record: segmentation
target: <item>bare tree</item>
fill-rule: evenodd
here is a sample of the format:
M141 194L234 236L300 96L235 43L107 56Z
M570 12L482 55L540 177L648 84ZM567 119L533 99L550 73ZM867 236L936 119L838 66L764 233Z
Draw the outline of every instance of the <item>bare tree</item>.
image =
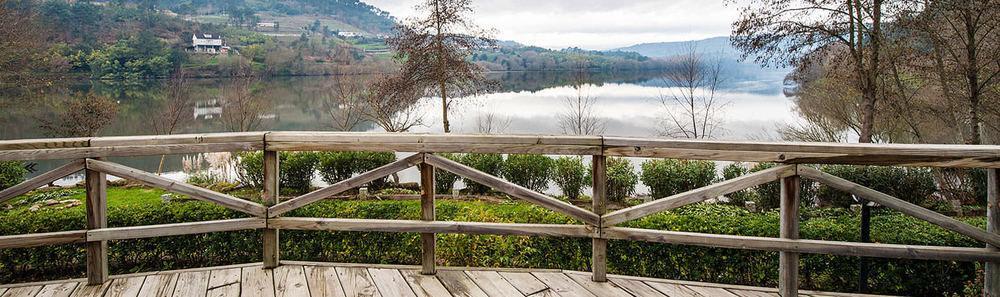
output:
M423 115L419 101L421 92L413 82L402 77L397 74L383 74L369 88L364 97L367 106L364 110L365 117L374 122L388 132L405 132L414 127L423 124Z
M597 98L590 96L584 79L576 79L573 85L576 95L564 98L564 111L558 115L558 123L564 134L577 135L596 135L603 134L606 129L604 120L596 116L595 106ZM579 75L578 78L583 78Z
M266 109L266 105L262 98L255 94L254 86L260 79L247 67L241 67L241 70L237 70L231 82L222 88L221 105L223 110L220 118L222 123L227 130L234 132L243 132L255 130L261 127L263 114Z
M844 53L844 62L838 64L851 70L854 86L862 96L858 105L860 122L859 137L860 142L872 142L877 100L882 96L879 76L883 71L882 50L883 44L886 40L882 23L893 16L893 9L901 7L906 1L892 0L767 0L749 2L741 9L740 18L732 24L732 44L743 53L744 58L752 57L757 61L769 64L794 65L807 62L811 55L827 51L834 54Z
M56 115L37 119L41 123L41 127L49 136L58 137L97 137L101 130L114 123L119 111L118 103L109 98L88 93L74 95L65 105L57 108Z
M338 75L333 77L333 86L325 95L326 97L322 104L324 109L332 119L332 126L341 131L353 131L364 119L364 110L365 96L367 91L361 77L357 75Z
M480 113L477 118L477 132L481 134L501 134L505 133L512 123L510 117L503 116L491 111L492 112Z
M173 134L192 118L192 114L193 102L187 92L187 80L183 70L179 70L168 80L168 87L164 105L157 111L157 115L153 120L153 125L154 133L159 134ZM157 174L161 174L166 156L162 154L157 170Z
M485 69L467 59L473 51L496 47L497 41L491 37L488 31L480 28L471 21L472 10L471 0L424 0L416 9L426 14L423 18L413 19L397 27L397 33L386 41L396 52L397 58L405 61L401 75L401 79L410 80L414 86L436 93L442 99L442 116L444 133L450 133L449 111L452 103L451 98L482 93L495 85L485 77Z
M730 104L719 95L719 88L722 83L722 66L720 62L706 63L701 55L693 48L687 53L677 59L675 68L665 74L662 79L669 88L669 93L665 94L661 92L657 99L665 110L666 115L662 121L660 133L665 136L698 139L712 138L719 131L722 121L721 112Z
M46 42L44 27L37 23L36 14L32 11L27 11L19 7L10 0L0 0L0 90L29 89L48 83L52 79L46 70L54 66L50 63L51 57L46 56L49 46Z

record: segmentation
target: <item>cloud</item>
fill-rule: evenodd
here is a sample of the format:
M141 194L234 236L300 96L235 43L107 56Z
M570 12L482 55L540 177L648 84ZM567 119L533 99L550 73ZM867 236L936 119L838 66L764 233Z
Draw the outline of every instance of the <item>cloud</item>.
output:
M475 18L480 25L497 29L499 39L512 40L527 44L552 48L579 47L591 49L607 49L627 46L638 43L689 40L728 35L730 23L737 17L737 7L724 5L722 0L708 1L700 0L630 0L618 1L596 0L529 0L483 1L474 1L476 12ZM415 12L413 8L420 0L365 0L371 4L402 18L414 16Z

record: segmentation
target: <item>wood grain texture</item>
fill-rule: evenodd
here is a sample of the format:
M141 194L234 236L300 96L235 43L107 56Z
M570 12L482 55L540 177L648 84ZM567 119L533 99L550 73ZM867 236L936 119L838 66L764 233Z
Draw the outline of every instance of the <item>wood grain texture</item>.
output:
M139 296L148 297L171 297L176 286L177 274L159 274L155 275L148 275L140 290Z
M421 220L426 221L436 221L435 198L435 180L434 167L422 162L419 166L420 171L421 199ZM430 275L436 273L436 237L434 233L421 233L421 260L422 268L421 273Z
M104 296L107 297L137 297L145 280L145 276L141 276L137 277L120 278L112 280L110 285Z
M609 280L617 285L621 288L625 290L633 296L640 297L670 297L666 295L649 286L641 281L628 279L618 278L610 278Z
M671 297L705 297L692 290L688 287L683 285L670 283L660 282L655 282L649 281L644 283L658 291Z
M65 283L61 283L45 285L42 288L35 297L69 297L73 292L81 283L75 282L67 282Z
M996 169L988 169L987 176L987 232L994 234L1000 234L1000 170ZM1000 261L990 261L985 263L984 288L984 296L1000 296ZM994 251L1000 251L1000 246L992 244L987 244L987 250Z
M369 268L369 273L381 295L386 296L416 297L416 295L402 275L399 270L395 269L379 268Z
M990 233L984 230L936 212L877 191L873 189L854 183L842 178L805 166L799 166L798 171L801 176L817 181L832 188L856 195L866 200L874 202L941 227L995 246L1000 246L1000 234Z
M389 220L377 219L349 219L282 217L268 220L270 226L281 229L296 230L335 231L360 231L393 232L441 233L512 235L556 236L579 237L596 237L597 233L592 226L578 225L550 224L491 223L442 221Z
M80 171L85 168L85 160L81 159L77 159L54 169L27 180L11 187L1 190L0 191L0 203L6 202L8 200L53 182L69 175Z
M498 272L503 277L523 294L527 296L533 295L549 289L548 285L542 282L529 272Z
M76 243L83 243L87 241L86 237L88 231L84 230L78 230L76 231L70 231L54 232L30 234L14 235L0 236L0 249L19 248L52 245Z
M230 268L228 269L212 270L210 274L208 284L206 296L209 297L239 297L241 288L242 270L241 268Z
M413 290L416 296L421 297L450 297L452 296L436 276L432 275L425 275L420 273L420 271L408 269L401 269L400 271Z
M555 293L559 296L570 297L592 297L596 296L580 285L565 274L560 272L534 272L532 274L545 284Z
M42 286L26 286L20 287L11 288L4 292L0 297L34 297L42 288Z
M801 182L799 176L791 176L782 179L780 185L780 238L794 240L799 239L799 205L800 207L799 191ZM779 253L779 294L784 297L794 297L798 295L799 276L799 254L795 252L783 251Z
M86 235L87 241L119 240L194 234L255 229L259 229L267 227L265 219L255 218L245 218L243 219L235 219L181 223L126 227L107 228L87 231Z
M527 201L545 208L573 217L591 225L599 225L601 217L587 210L573 205L561 200L550 197L496 177L462 164L442 157L431 155L426 155L426 162L438 168L472 180L476 182L490 187L496 190Z
M603 227L610 227L625 222L641 218L664 211L703 201L763 184L796 174L794 165L784 165L764 170L721 182L638 205L618 210L602 216L601 221Z
M481 270L473 271L465 271L469 278L486 293L491 297L522 297L525 295L522 293L496 271L485 271Z
M607 212L607 198L606 193L607 175L606 156L592 156L592 210L596 215L601 216ZM592 241L592 255L591 263L592 275L591 279L596 282L607 282L607 240L602 238L594 238ZM604 227L606 223L603 217L597 227Z
M289 266L280 266L273 269L275 292L275 297L284 297L309 296L310 292L305 275L304 271L302 266Z
M261 267L246 267L242 269L241 296L248 297L275 297L274 277L271 269L264 269Z
M269 150L324 151L336 150L343 151L377 151L442 153L447 152L483 153L520 153L593 155L601 153L601 136L556 136L534 135L478 135L442 134L382 133L301 132L274 131L267 134L266 139Z
M423 154L415 154L348 179L336 183L325 188L314 191L280 203L269 208L267 216L272 218L307 205L320 200L363 185L374 180L378 179L403 170L423 162Z
M485 292L462 271L445 271L443 270L438 272L437 277L453 296L458 297L489 297L486 292Z
M174 288L173 295L178 297L183 296L202 296L206 294L208 287L208 283L211 271L192 271L188 272L182 272L177 275Z
M590 292L598 296L632 296L628 291L621 288L616 283L605 281L595 281L583 274L571 273L565 273L568 276Z
M336 269L344 291L347 296L369 297L374 296L382 296L379 292L370 275L366 268L354 267L337 267Z
M85 178L86 200L85 202L87 225L88 232L97 229L107 228L107 178L104 173L88 168L85 172ZM106 282L108 278L108 266L107 251L108 247L106 241L86 242L86 257L87 284L92 285L101 284Z
M275 205L279 202L279 187L280 180L279 176L280 164L280 158L278 152L272 151L265 151L263 154L263 172L264 176L262 197L264 205L268 207ZM280 237L278 229L268 228L262 231L263 253L263 266L266 268L274 268L278 266L280 261Z
M237 142L235 143L193 144L165 145L114 146L47 149L9 150L0 150L0 161L11 160L41 160L116 157L143 156L189 154L219 152L227 152L250 151L263 149L263 145L259 142Z
M346 297L335 267L304 266L303 268L308 286L312 297Z
M84 283L78 286L71 296L78 297L102 297L112 283L106 282L102 284L88 285Z
M242 212L259 217L265 217L267 209L263 205L228 195L176 181L137 169L114 163L91 159L87 159L87 166L88 170L93 170L113 175L118 177L138 181L146 185L189 196L198 200L214 203L230 209Z

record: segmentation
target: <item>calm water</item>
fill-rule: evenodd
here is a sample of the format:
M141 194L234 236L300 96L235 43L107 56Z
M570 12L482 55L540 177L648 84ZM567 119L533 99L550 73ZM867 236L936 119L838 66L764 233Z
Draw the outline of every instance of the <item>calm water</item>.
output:
M590 73L584 81L572 73L537 72L492 74L502 85L496 93L459 99L450 112L453 133L477 133L481 117L490 114L508 124L504 133L541 134L562 134L557 117L567 110L566 100L581 93L594 99L594 114L605 122L606 135L637 136L656 136L667 111L657 99L658 95L671 93L656 73ZM45 94L27 98L1 97L5 104L0 112L0 139L15 139L53 137L53 132L43 126L64 120L67 103L90 94L110 97L118 104L118 114L99 132L101 136L155 134L150 120L162 112L169 89L165 81L149 81L138 84L117 84L84 81L63 83ZM720 139L776 139L776 125L798 121L792 101L783 95L780 72L754 77L728 80L720 97L729 103L721 113L723 117L722 128L715 136ZM279 78L258 82L252 95L263 102L259 130L297 130L334 131L331 117L324 109L335 79L327 77L300 77L296 78ZM223 132L228 130L220 119L223 111L217 100L233 82L225 79L190 80L185 87L197 106L188 111L191 119L181 124L178 133ZM439 98L423 98L418 106L426 124L413 128L412 132L442 132L440 104ZM159 161L158 157L144 158L123 158L117 161L146 170L154 171ZM181 171L180 156L167 158L165 166L168 172ZM362 123L355 131L382 131L379 127L371 123ZM57 165L61 162L39 162L35 167L40 172ZM75 178L62 183L75 182Z

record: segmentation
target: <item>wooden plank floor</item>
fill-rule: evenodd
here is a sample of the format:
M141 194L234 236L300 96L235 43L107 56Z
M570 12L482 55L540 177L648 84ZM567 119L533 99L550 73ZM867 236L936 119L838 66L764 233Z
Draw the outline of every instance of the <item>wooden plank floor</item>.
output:
M68 297L72 296L121 297L153 296L158 297L223 297L253 296L280 297L284 296L333 297L374 296L383 297L465 297L586 297L603 296L646 297L777 297L776 289L610 275L607 283L596 283L589 280L590 274L585 272L552 270L449 268L443 266L435 276L420 275L419 267L411 266L284 262L281 267L267 271L258 264L252 264L116 276L101 286L85 286L80 279L26 284L0 285L0 297ZM855 294L812 292L803 291L801 296L860 296Z

